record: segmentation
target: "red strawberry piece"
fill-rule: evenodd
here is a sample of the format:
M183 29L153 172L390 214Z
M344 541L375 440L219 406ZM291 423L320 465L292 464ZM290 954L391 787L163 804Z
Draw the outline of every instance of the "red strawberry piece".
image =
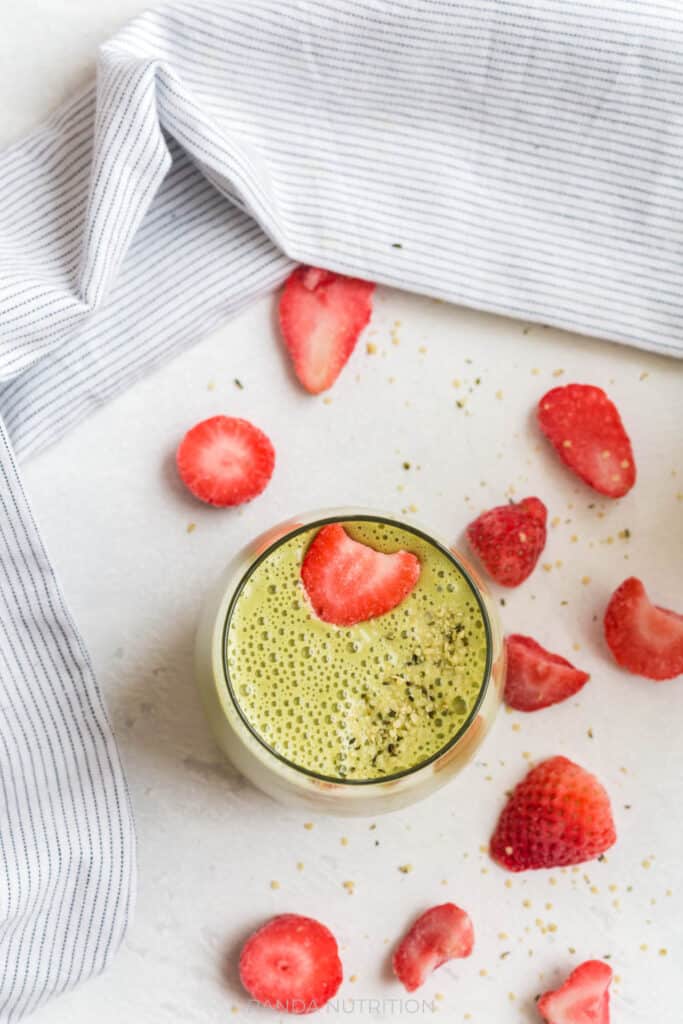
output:
M537 1004L538 1009L547 1024L610 1024L609 989L613 975L612 969L604 962L592 960L585 962L576 968L558 989L547 992L540 997Z
M215 416L199 423L187 432L180 444L176 457L178 471L182 480L194 496L207 503L221 507L238 505L251 500L264 490L272 475L275 461L274 449L268 437L259 429L244 419L221 416Z
M504 699L510 707L527 712L538 710L560 702L577 693L590 678L588 674L576 668L567 660L546 650L532 638L520 635L510 635L506 640L507 664Z
M624 496L634 485L636 478L636 469L631 443L616 407L602 389L591 385L570 384L550 390L540 401L537 414L541 429L566 464L593 489L609 497L616 498Z
M395 974L410 993L420 987L432 971L451 959L468 957L472 952L474 941L473 926L467 913L452 903L447 903L430 908L416 920L395 951L392 962Z
M254 1000L275 1010L296 1014L305 1014L321 1008L336 994L344 975L335 938L326 926L311 918L294 914L283 914L273 918L250 936L243 947L240 955L239 970L242 983Z
M292 359L297 377L308 391L315 394L330 388L353 352L361 332L371 318L374 284L360 279L348 277L318 268L301 266L294 271L286 282L279 304L279 317L283 339Z
M509 587L518 586L531 574L545 545L547 510L542 501L534 496L516 503L496 507L483 513L467 527L467 536L469 543L491 577L500 584Z
M512 793L500 817L490 845L491 856L502 866L513 872L578 864L595 858L615 844L616 838L609 797L597 778L565 757L556 756L534 767Z
M339 522L322 527L309 546L303 561L301 575L306 592L316 614L322 620L340 626L347 626L386 614L398 605L412 590L420 577L420 561L414 554L403 550L387 554L352 539Z
M630 672L656 680L665 680L683 674L683 616L673 611L653 605L649 600L643 584L639 579L632 577L624 581L613 594L606 610L604 624L606 641L617 663Z

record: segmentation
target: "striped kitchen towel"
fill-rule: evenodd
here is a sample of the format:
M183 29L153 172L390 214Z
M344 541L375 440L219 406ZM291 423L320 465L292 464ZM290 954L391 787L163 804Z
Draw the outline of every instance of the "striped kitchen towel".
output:
M0 905L0 1021L13 1021L104 966L125 933L134 885L134 839L125 780L97 683L44 551L15 464L55 439L89 410L283 280L298 260L483 309L544 322L677 356L683 355L683 185L682 180L683 8L672 0L333 0L185 0L140 17L100 50L97 82L0 159Z

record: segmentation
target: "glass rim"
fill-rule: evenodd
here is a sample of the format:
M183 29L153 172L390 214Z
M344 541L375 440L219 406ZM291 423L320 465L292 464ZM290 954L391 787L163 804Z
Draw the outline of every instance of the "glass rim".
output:
M359 787L392 783L416 774L448 753L466 734L476 719L486 696L491 681L493 656L493 633L490 617L480 589L467 568L450 548L421 528L384 514L366 512L325 515L308 523L298 524L267 546L250 564L243 573L233 591L226 612L222 630L222 661L224 681L233 706L247 730L263 749L293 771L320 782L342 786ZM434 546L452 562L465 579L476 601L483 619L486 641L486 660L482 682L475 703L465 721L451 738L434 753L414 766L391 774L373 778L353 779L323 774L299 765L273 748L252 724L243 709L233 687L228 662L228 636L233 614L245 585L256 570L279 546L304 532L321 528L327 524L369 522L385 524L405 530Z

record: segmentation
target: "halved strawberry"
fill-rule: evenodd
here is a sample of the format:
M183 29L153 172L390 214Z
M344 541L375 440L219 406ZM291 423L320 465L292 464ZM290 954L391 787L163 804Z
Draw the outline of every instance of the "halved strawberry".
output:
M372 295L375 285L370 282L337 274L320 268L301 266L294 271L286 282L279 304L279 320L284 341L293 361L294 369L300 381L309 392L316 394L331 387L349 358L363 329L369 321L372 310Z
M512 793L500 817L490 844L490 855L502 866L513 872L578 864L595 858L612 846L616 838L609 797L597 778L565 757L555 756L533 768Z
M344 975L335 938L326 926L311 918L290 913L276 916L249 937L242 949L239 962L240 979L245 988L256 1001L273 1009L295 1014L305 1014L321 1008L336 994Z
M541 429L566 464L593 489L609 497L618 498L626 494L635 483L636 469L631 443L616 407L603 390L592 385L570 384L550 390L540 401L537 414Z
M467 537L470 545L492 578L501 585L512 587L519 585L531 574L545 545L547 510L542 501L534 496L516 503L496 507L483 513L467 527Z
M301 576L306 592L316 614L321 619L339 626L347 626L385 614L393 609L412 591L420 576L420 560L413 554L403 550L387 554L352 539L340 523L334 523L322 527L309 546L302 563Z
M567 660L546 650L532 638L516 634L506 637L507 666L504 698L506 703L517 710L528 712L538 710L560 702L577 693L590 678L588 674L576 668Z
M610 599L604 618L604 626L606 641L617 663L630 672L656 680L665 680L683 674L683 616L673 611L653 605L649 600L643 584L638 578L630 577L619 586Z
M395 974L410 993L421 986L432 971L451 959L468 957L472 952L474 941L473 926L467 913L452 903L446 903L431 908L422 914L413 924L395 951L392 962Z
M613 975L612 969L602 961L592 960L585 962L576 968L558 989L547 992L540 997L537 1004L538 1009L547 1024L610 1024L609 1001L610 1003L609 988Z
M221 416L215 416L199 423L188 432L180 443L176 457L178 471L182 480L195 497L212 505L222 507L238 505L251 500L264 490L272 475L275 461L274 449L266 434L244 419Z

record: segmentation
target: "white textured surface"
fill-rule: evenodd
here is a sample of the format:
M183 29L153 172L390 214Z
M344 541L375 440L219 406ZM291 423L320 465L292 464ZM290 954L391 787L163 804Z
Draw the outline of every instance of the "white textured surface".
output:
M235 982L234 949L253 926L274 912L294 910L321 917L341 940L347 979L342 990L348 1017L371 1019L366 999L399 999L401 990L386 971L390 945L414 914L434 902L452 898L470 910L479 937L474 958L442 969L423 990L449 1021L471 1014L472 1024L514 1024L536 1020L532 997L586 957L610 954L617 974L614 1024L678 1024L683 905L680 874L683 687L680 681L656 685L618 673L606 658L597 621L612 588L628 574L642 575L659 604L680 609L683 548L682 365L637 352L397 295L379 292L371 332L378 354L358 350L327 403L299 392L274 340L272 303L263 303L106 408L26 468L26 480L45 538L93 658L117 728L133 794L140 840L140 886L137 917L125 948L109 973L42 1011L39 1024L90 1024L95 1008L99 1024L225 1021L233 1006L249 1010ZM580 698L531 717L502 714L478 761L450 786L417 808L369 823L317 819L313 831L303 829L304 816L277 807L238 779L217 755L202 720L189 671L193 623L205 584L236 547L269 524L301 509L349 502L399 510L414 504L421 521L454 538L478 509L503 501L512 484L516 497L537 492L562 522L551 531L544 561L563 563L505 596L504 623L509 630L528 632L593 673ZM525 752L536 758L562 752L597 772L612 795L620 840L606 861L575 873L545 872L507 878L482 852L507 789L526 769ZM32 125L84 74L95 43L142 4L94 4L10 3L0 48L0 137L9 140ZM619 405L633 437L640 474L636 489L620 503L601 502L561 468L535 432L530 409L546 388L571 379L604 385ZM172 467L172 449L188 424L217 412L248 416L269 432L278 450L277 472L265 496L239 512L219 512L196 506L177 486ZM409 1020L417 1014L386 1005L385 1019ZM352 897L341 886L347 879L357 883Z

